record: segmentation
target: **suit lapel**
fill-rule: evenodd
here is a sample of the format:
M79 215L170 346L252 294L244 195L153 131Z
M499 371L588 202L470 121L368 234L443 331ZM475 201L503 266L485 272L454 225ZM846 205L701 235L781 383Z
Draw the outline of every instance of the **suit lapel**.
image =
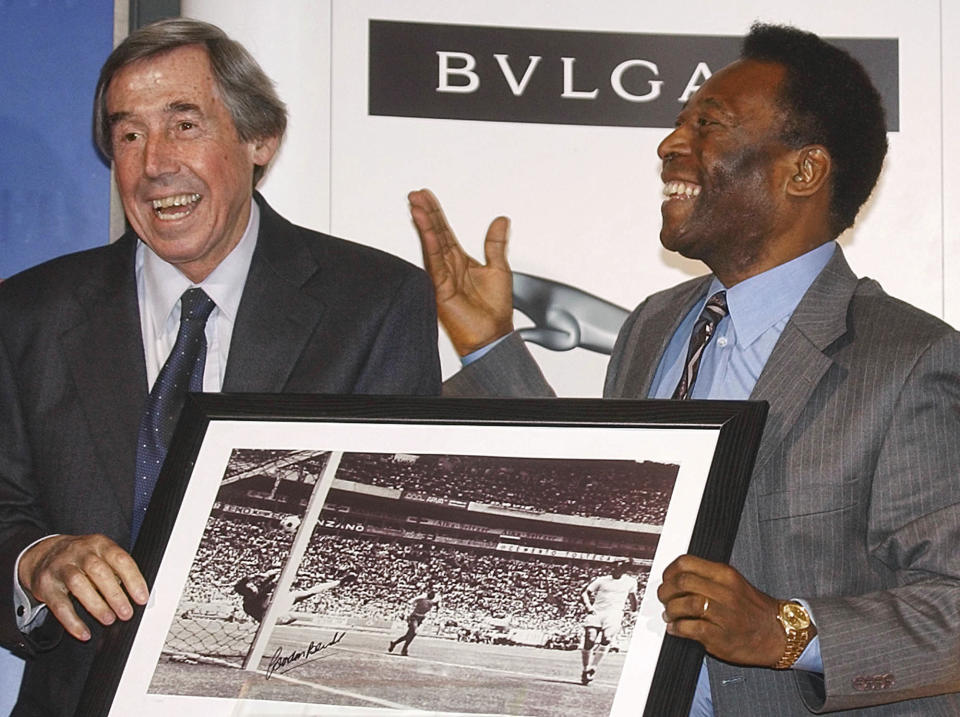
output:
M315 331L323 312L323 302L305 290L305 284L320 271L317 261L298 237L298 229L274 212L258 193L256 197L261 213L258 240L241 300L233 333L223 388L224 392L282 392L306 343Z
M139 424L147 391L147 384L134 267L135 238L132 234L124 237L108 249L112 254L101 275L90 277L78 286L75 296L76 322L61 335L60 343L85 415L91 440L103 466L102 474L108 476L121 505L125 507L131 506L136 448L136 428Z
M770 409L753 475L758 475L797 420L823 376L834 363L826 349L847 332L847 310L858 280L851 271L839 246L830 261L808 290L794 312L765 366L751 395L751 399L769 401Z
M634 326L624 349L624 355L628 362L622 374L623 378L617 382L610 396L624 398L647 398L660 361L677 328L696 301L704 296L712 277L708 276L679 285L675 290L647 298L649 310L642 322Z

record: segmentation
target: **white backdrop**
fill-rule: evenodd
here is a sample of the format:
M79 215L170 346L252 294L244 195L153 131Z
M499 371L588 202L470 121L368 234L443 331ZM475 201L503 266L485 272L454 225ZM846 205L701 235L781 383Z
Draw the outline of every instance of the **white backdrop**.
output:
M960 192L960 172L949 159L960 157L960 139L944 135L943 118L960 109L960 91L949 80L960 66L960 8L934 0L853 2L849 0L813 0L785 11L769 0L687 0L681 14L667 6L629 1L498 0L475 3L430 0L290 0L273 4L244 0L184 0L182 14L214 22L245 44L274 78L290 109L291 123L284 147L260 189L277 209L296 222L385 249L420 265L419 246L407 213L406 192L426 185L438 194L465 247L479 256L487 222L501 212L513 218L510 258L513 268L573 285L629 308L649 293L706 271L701 265L667 253L658 245L660 189L656 148L666 129L530 124L369 116L368 111L368 22L372 19L526 28L674 34L743 35L753 20L790 23L827 37L899 38L900 67L900 131L890 134L890 150L879 187L854 229L841 239L855 272L879 279L887 291L960 326L960 211L951 200ZM584 350L556 353L533 347L541 364L560 395L598 395L607 357ZM443 337L440 350L446 375L457 369L456 358Z

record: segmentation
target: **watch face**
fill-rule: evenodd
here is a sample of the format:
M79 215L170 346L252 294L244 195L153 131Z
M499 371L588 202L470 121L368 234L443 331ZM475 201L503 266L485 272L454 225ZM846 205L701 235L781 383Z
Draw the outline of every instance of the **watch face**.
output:
M784 603L781 608L781 617L786 625L795 630L799 630L808 628L810 624L810 620L806 611L801 605L794 603Z

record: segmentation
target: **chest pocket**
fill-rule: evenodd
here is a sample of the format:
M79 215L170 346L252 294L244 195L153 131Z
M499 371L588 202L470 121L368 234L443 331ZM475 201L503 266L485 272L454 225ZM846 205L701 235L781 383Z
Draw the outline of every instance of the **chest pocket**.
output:
M844 511L857 503L857 483L830 484L824 483L808 486L802 490L777 492L758 496L758 516L760 521L766 521Z

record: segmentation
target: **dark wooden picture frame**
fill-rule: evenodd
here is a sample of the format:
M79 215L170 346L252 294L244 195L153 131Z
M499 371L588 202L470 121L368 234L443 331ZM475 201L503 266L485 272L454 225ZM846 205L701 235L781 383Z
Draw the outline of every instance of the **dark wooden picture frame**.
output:
M715 561L728 561L768 407L761 402L564 399L455 399L391 397L199 394L188 399L133 555L152 590L168 593L183 586L158 586L156 582L186 493L194 477L194 469L213 427L248 426L258 430L269 426L283 432L305 429L320 434L320 444L329 449L321 436L333 426L375 430L412 426L418 436L452 427L466 427L479 438L501 428L522 437L538 429L598 430L621 441L645 431L655 438L677 430L693 454L701 442L714 446L708 455L700 500L694 502L696 519L687 508L693 532L684 551ZM641 648L656 649L655 668L647 686L643 715L687 715L703 652L699 644L664 635L661 644ZM87 715L108 715L121 685L144 613L141 607L131 621L107 629L77 713ZM391 715L391 708L377 708L369 713ZM169 559L193 562L194 554ZM442 710L422 714L443 714Z

